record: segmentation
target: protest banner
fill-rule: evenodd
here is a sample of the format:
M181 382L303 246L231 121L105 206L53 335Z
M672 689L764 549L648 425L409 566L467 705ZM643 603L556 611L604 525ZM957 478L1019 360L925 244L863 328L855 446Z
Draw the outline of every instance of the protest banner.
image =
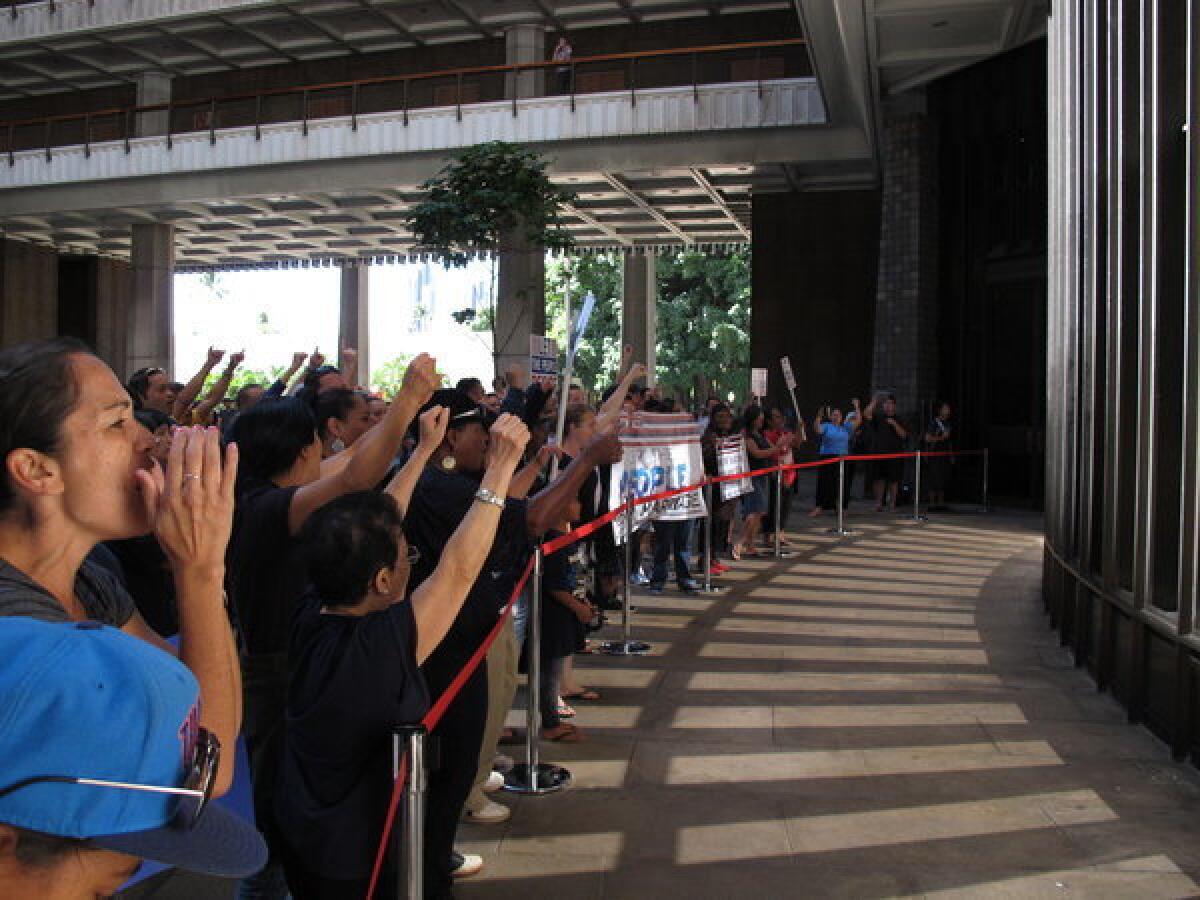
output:
M628 495L639 498L698 483L705 477L700 442L701 428L688 414L638 413L623 419L620 438L624 453L622 462L612 466L609 496L610 509L620 506ZM635 506L634 530L650 520L679 521L704 517L706 513L702 490L698 489L653 503ZM625 541L625 522L622 516L613 522L616 541L619 545Z
M744 437L738 435L722 439L717 446L718 476L729 476L751 471ZM750 478L738 480L724 481L720 483L722 501L728 501L749 493L754 489Z
M530 335L530 355L529 370L531 380L539 384L553 387L556 382L558 373L558 348L554 339L536 335Z
M751 377L752 385L751 392L753 396L760 399L766 397L768 388L768 370L765 368L752 368L751 373Z

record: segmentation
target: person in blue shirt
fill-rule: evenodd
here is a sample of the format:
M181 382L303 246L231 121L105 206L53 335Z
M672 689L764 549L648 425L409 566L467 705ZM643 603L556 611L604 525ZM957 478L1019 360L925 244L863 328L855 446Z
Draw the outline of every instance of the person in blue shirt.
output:
M820 439L819 456L823 458L834 458L848 455L850 451L850 442L862 419L859 401L854 399L854 417L848 424L843 418L842 409L835 407L823 407L815 417L814 428ZM836 508L838 469L837 464L828 464L818 468L818 480L815 506L809 515L815 517L821 515L823 511ZM849 495L848 489L843 498L843 508L848 507Z

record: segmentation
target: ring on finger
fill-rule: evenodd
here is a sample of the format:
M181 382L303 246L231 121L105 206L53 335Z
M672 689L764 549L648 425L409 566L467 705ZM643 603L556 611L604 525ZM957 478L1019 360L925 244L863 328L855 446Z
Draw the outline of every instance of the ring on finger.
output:
M201 480L201 475L193 473L185 473L183 477L186 479L190 479Z

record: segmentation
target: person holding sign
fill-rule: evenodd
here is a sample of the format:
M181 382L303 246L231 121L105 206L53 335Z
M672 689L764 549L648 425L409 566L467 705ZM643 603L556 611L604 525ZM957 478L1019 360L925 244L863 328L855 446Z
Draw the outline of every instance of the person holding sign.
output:
M815 429L820 438L819 456L823 459L833 459L848 455L852 438L860 426L861 416L859 401L854 398L854 417L848 421L843 419L841 408L827 406L818 411L815 420ZM819 468L815 508L808 515L815 517L828 509L837 509L837 465L829 464ZM843 499L843 508L848 507L849 497L848 490Z
M733 559L760 556L755 547L760 532L762 519L768 507L769 476L759 475L752 478L753 490L741 497L741 509L744 520L742 536L732 551ZM743 432L747 454L754 469L768 468L774 465L792 438L781 438L773 445L764 434L765 414L760 406L752 404L746 408L743 418Z

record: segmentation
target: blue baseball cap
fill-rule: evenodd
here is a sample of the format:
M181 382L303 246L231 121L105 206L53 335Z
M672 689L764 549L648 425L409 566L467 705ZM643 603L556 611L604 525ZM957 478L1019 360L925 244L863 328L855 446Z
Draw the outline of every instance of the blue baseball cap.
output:
M0 823L67 838L85 839L95 846L203 873L227 877L245 877L263 868L267 848L251 824L212 804L206 804L190 828L176 824L180 796L117 786L36 780L81 778L127 785L184 788L199 736L198 684L189 670L175 658L140 640L94 622L49 622L16 617L0 619Z

